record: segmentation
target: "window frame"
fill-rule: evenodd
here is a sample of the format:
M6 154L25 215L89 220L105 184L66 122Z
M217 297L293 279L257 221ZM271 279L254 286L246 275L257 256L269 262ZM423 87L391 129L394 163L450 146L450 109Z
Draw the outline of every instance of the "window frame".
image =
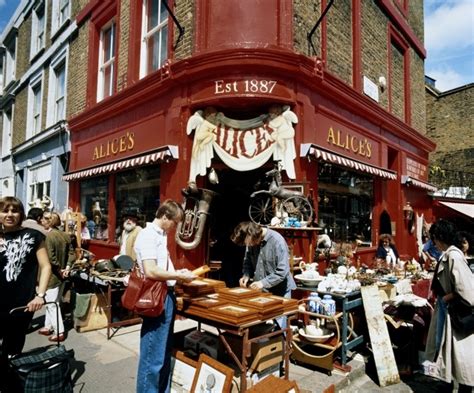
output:
M5 78L4 74L5 68L5 50L2 48L0 48L0 95L3 95Z
M34 58L41 50L45 48L46 34L46 28L47 4L45 1L41 1L34 9L32 15L31 40L30 55L30 59ZM41 31L42 31L42 38L41 42L38 41L39 35ZM42 12L42 21L41 23L40 19L38 15L41 10ZM40 28L42 24L42 30Z
M52 162L48 162L29 168L28 167L27 180L27 198L28 202L32 202L39 197L40 199L45 195L51 197L52 169ZM38 181L38 174L43 168L50 169L46 172L50 175L45 177L50 180ZM39 185L41 185L42 195L39 195L38 192L40 188Z
M71 0L52 0L52 8L51 31L51 37L54 37L61 29L70 19L71 5Z
M31 78L28 89L28 108L32 108L32 111L28 110L26 130L26 140L38 134L42 131L42 118L43 100L44 86L43 82L44 78L43 70ZM35 91L39 89L39 108L36 107L36 96ZM34 126L37 124L38 125L38 129Z
M4 42L5 48L5 53L4 76L4 88L8 86L11 82L15 81L16 77L16 64L17 42L17 38L15 34L8 42Z
M170 57L170 53L169 42L170 44L169 12L163 22L158 22L157 25L150 30L148 30L148 12L147 7L150 1L157 1L159 4L158 21L160 20L161 12L161 0L142 0L142 28L141 35L140 56L139 77L140 79L159 70ZM156 34L158 31L160 44L159 49L158 67L154 70L149 70L148 66L150 58L148 48L148 40ZM166 58L162 59L161 56L161 49L162 33L164 29L167 29L166 48Z
M69 48L65 47L63 51L59 52L57 56L52 60L49 69L49 81L47 113L47 128L61 121L66 119L67 109L67 101L68 61ZM57 104L58 100L57 96L58 86L58 80L59 80L57 72L62 67L64 71L64 93L62 97L64 101L62 111L62 115L57 115Z
M117 25L113 17L109 22L102 27L100 31L98 59L98 67L97 90L97 102L99 102L113 94L114 90L114 86L116 66L116 47ZM108 60L104 62L105 53L104 48L104 38L105 32L110 30L111 32L110 46L109 49L112 54ZM108 68L111 70L110 74L109 89L106 95L105 88L105 72Z
M3 109L2 124L2 157L9 156L11 154L12 144L13 120L14 112L14 106L13 104ZM10 116L7 116L9 112ZM8 120L8 125L7 123Z

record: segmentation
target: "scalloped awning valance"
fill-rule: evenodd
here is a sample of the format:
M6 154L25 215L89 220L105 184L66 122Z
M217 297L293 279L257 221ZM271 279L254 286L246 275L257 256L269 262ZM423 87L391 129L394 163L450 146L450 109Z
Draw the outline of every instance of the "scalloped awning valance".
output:
M167 162L170 160L179 158L179 153L178 146L170 145L166 145L145 154L98 166L67 173L62 176L62 180L67 181L74 181L85 178L115 172L122 170L160 162Z

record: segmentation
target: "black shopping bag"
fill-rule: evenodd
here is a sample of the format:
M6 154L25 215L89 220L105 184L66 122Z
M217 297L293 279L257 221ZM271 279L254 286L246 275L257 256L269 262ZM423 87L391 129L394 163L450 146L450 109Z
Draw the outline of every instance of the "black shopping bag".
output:
M27 393L73 393L71 377L70 359L74 357L74 350L67 351L63 345L57 346L53 345L46 347L38 348L16 356L10 359L10 374L14 380L15 385L19 391Z

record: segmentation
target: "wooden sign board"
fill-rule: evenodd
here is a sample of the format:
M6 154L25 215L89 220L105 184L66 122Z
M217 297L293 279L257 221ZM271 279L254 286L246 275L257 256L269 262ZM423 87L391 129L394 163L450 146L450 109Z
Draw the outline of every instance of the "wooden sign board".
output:
M397 365L395 359L382 307L382 301L379 295L379 291L376 285L362 286L361 291L366 319L376 368L380 386L382 387L400 382Z

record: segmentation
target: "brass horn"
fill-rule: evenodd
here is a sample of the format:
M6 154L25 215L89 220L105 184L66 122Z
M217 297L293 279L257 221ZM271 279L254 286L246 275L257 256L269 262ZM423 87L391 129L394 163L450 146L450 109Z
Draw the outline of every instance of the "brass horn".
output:
M175 238L177 244L182 248L186 250L190 250L196 248L201 241L203 233L211 202L216 193L210 190L197 188L195 183L193 182L188 185L189 186L181 191L185 199L183 203L184 217L182 221L177 226Z

